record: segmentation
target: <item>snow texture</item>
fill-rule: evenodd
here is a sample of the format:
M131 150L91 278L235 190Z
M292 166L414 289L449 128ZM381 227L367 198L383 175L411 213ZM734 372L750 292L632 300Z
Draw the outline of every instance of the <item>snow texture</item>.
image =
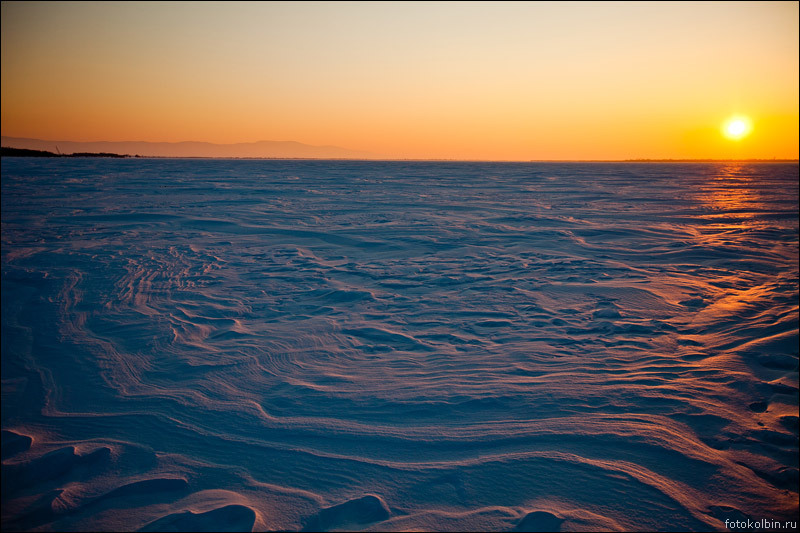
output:
M487 163L266 160L84 159L2 159L2 530L246 531L251 530L639 530L725 530L725 520L797 520L798 505L798 164L734 163Z

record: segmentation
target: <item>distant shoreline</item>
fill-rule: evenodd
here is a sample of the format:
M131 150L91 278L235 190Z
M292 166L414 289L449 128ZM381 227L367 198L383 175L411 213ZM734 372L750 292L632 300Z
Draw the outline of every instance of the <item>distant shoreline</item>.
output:
M2 147L0 150L0 156L15 157L92 157L115 158L129 158L133 156L104 152L93 153L87 152L79 152L68 154L53 153L48 151L8 147Z
M68 154L61 154L48 151L8 147L1 147L0 156L5 157L50 157L57 158L61 157L129 158L166 159L251 160L266 160L351 161L372 161L376 162L385 161L412 162L459 162L482 163L731 163L735 162L744 163L799 163L799 159L642 159L603 160L599 159L577 160L506 160L428 159L406 158L377 158L373 159L355 158L279 157L219 157L187 156L148 156L112 153L106 152L79 152Z

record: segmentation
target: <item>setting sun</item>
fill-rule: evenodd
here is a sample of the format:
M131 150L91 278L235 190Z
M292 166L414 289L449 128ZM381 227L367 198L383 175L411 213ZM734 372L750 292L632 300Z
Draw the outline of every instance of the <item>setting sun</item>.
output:
M740 140L749 134L752 129L752 125L750 121L747 117L736 116L731 118L723 124L723 135L729 139L734 140Z

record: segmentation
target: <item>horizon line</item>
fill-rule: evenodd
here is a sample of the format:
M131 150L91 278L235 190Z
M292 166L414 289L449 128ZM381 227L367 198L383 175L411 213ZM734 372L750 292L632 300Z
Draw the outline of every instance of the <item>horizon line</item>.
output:
M373 158L345 157L267 157L247 156L242 157L228 156L223 157L213 156L162 156L131 154L109 154L125 158L144 159L177 159L232 160L291 160L314 161L354 161L377 162L454 162L477 163L672 163L721 163L730 162L757 163L761 162L800 163L800 159L794 158L742 158L738 159L726 158L722 159L706 158L648 158L614 159L533 159L526 160L518 159L469 159L447 158L391 158L377 157ZM85 157L106 157L106 153L85 153ZM68 157L73 154L58 154L48 151L55 157ZM23 155L6 155L2 157L36 157ZM20 149L15 147L5 146L0 146L1 148ZM47 152L39 150L29 150L35 152Z
M314 149L328 149L339 150L350 153L332 157L318 156L306 154L296 156L224 155L145 155L128 152L116 152L117 155L124 155L141 158L204 159L271 159L294 160L339 160L362 161L423 161L434 162L438 161L461 162L525 162L556 163L579 162L585 163L596 162L621 163L626 162L760 162L800 162L798 157L746 158L726 158L640 157L618 158L557 158L553 159L537 158L524 159L437 157L393 157L371 152L367 150L350 148L332 144L317 145L291 140L265 140L224 143L194 140L172 141L116 141L100 140L94 141L54 140L31 137L18 137L11 135L2 135L4 141L8 140L12 146L3 146L3 148L19 148L14 141L30 141L55 144L59 143L82 144L149 144L156 145L203 144L221 147L228 147L266 143L299 145ZM52 151L52 147L44 150Z

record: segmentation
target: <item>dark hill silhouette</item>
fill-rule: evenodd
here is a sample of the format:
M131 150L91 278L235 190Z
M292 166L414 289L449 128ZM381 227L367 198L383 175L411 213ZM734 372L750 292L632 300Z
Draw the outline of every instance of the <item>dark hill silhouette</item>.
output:
M95 153L83 152L68 154L63 154L40 150L35 150L20 148L2 147L0 150L0 156L21 157L99 157L122 158L130 157L131 156L105 152Z

